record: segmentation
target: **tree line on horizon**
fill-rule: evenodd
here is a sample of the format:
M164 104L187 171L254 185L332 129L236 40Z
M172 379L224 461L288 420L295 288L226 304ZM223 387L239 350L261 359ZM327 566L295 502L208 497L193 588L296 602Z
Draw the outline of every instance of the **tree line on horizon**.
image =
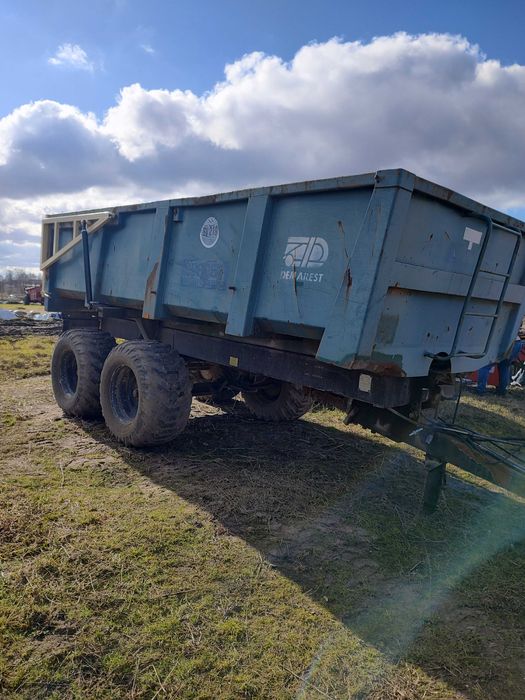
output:
M39 284L41 280L40 274L23 268L12 268L0 272L0 297L6 297L11 294L17 295L23 297L25 288L31 286Z

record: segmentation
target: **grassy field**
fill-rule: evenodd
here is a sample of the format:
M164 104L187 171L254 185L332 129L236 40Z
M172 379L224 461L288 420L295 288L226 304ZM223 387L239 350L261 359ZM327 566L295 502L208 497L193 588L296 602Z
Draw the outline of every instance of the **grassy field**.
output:
M11 379L17 379L40 375L45 375L49 374L50 356L57 338L33 335L17 339L0 336L0 382L5 382Z
M12 311L21 310L28 312L32 312L34 311L40 313L44 312L44 306L39 304L32 304L28 305L20 304L12 304L0 303L0 308L10 310Z
M157 698L380 699L523 698L525 667L525 502L453 469L438 512L425 518L419 510L424 475L417 455L358 428L342 426L340 412L318 408L294 424L269 426L250 419L240 401L226 413L195 401L189 428L175 443L161 450L129 450L114 443L100 423L65 419L53 401L47 376L14 379L4 364L0 395L0 698L68 698ZM525 435L524 395L516 390L508 399L466 397L463 419L489 430ZM16 366L17 377L35 371Z

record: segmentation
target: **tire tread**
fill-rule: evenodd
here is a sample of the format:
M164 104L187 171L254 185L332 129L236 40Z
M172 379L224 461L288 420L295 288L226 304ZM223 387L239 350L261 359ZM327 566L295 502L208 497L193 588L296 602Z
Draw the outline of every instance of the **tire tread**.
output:
M106 358L115 345L115 340L109 333L91 328L80 328L66 331L61 335L55 346L52 358L51 367L53 390L58 404L67 415L85 418L100 417L101 413L100 398L100 379L103 366ZM66 348L72 350L76 357L78 379L77 390L73 399L69 399L63 396L59 385L58 368L59 353Z
M187 368L181 356L170 347L157 341L130 340L114 348L108 357L102 373L102 390L101 394L102 410L107 426L114 436L125 444L136 447L161 444L172 441L186 427L191 407L191 385ZM140 393L140 402L138 412L129 430L124 430L112 411L107 385L112 367L124 361L135 373Z
M309 395L302 386L283 382L281 386L281 392L278 398L273 401L269 401L256 392L243 392L242 395L246 405L252 414L260 419L271 422L290 421L298 419L310 410L312 401Z

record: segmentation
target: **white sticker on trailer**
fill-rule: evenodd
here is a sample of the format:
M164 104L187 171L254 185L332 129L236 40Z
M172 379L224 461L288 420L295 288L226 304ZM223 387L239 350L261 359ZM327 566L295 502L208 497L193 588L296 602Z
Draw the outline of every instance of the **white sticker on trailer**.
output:
M363 392L370 393L372 384L372 376L364 374L360 374L358 386L359 390Z
M483 232L467 227L466 226L463 238L465 240L468 242L468 250L472 250L473 244L479 245L483 236Z
M218 220L214 217L208 217L203 224L200 231L200 238L202 245L206 248L212 248L217 243L220 234L219 229L219 225Z

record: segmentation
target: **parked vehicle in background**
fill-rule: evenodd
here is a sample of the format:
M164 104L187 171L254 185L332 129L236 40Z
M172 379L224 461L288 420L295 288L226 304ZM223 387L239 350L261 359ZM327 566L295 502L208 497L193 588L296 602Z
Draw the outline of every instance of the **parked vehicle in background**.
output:
M42 291L42 285L41 284L37 285L31 286L25 288L25 294L22 302L26 305L33 303L42 304L44 303L44 297Z

